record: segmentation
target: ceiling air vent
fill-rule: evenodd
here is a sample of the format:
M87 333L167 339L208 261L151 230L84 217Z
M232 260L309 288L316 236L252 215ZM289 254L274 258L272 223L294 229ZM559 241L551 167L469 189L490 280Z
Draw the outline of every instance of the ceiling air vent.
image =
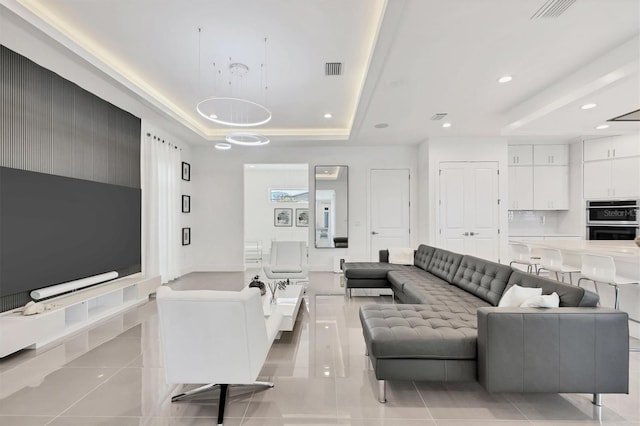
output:
M325 63L325 75L328 76L337 76L341 75L342 65L342 63L338 62L331 62L329 63Z
M436 121L441 120L447 116L447 113L435 113L430 119L434 121Z
M540 8L530 19L550 18L554 18L558 17L568 9L577 0L547 0Z

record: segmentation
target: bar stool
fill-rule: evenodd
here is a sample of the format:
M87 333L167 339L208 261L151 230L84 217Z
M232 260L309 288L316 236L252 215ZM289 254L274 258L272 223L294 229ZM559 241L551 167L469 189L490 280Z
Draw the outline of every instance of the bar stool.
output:
M587 254L582 254L582 261L581 272L582 277L578 281L578 287L582 280L589 280L594 282L595 289L598 294L597 282L605 283L614 287L615 291L615 295L614 308L619 310L619 286L629 284L640 284L637 280L616 275L616 268L613 258L610 256Z
M508 266L510 266L515 263L516 264L527 265L527 273L533 273L533 269L537 274L538 270L538 265L537 260L541 259L538 257L533 257L531 254L531 248L526 244L522 243L510 242L509 246L511 254L511 261Z
M544 248L539 249L540 257L540 265L538 269L538 275L541 270L545 270L555 273L556 280L564 283L564 275L569 273L569 280L570 284L573 284L572 279L572 273L579 273L581 269L564 264L561 252L558 249ZM559 278L559 273L561 277L561 281Z

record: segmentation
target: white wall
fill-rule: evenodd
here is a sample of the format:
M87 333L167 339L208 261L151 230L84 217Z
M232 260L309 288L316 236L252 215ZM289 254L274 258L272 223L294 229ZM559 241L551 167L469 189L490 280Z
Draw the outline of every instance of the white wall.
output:
M438 171L440 162L449 161L493 161L498 162L499 174L499 197L502 201L499 210L499 225L501 230L500 239L500 259L506 259L508 238L507 233L508 224L507 219L507 204L508 190L507 177L508 167L507 140L502 138L491 138L458 137L454 138L437 138L429 140L423 144L427 152L421 152L420 158L421 160L420 167L421 184L425 183L423 173L427 174L427 187L421 186L420 191L428 193L427 202L421 202L421 209L425 203L428 210L428 228L424 242L436 246L438 223L438 190L439 180ZM424 169L424 164L428 164L428 169Z
M314 249L313 244L313 227L308 227L309 249L309 262L311 270L333 270L333 256L348 256L353 259L369 260L369 222L368 205L369 173L372 168L409 168L411 175L416 176L416 146L400 146L396 147L299 147L271 147L267 150L256 148L237 148L224 152L208 147L192 147L192 180L195 185L195 195L191 202L200 206L194 214L195 223L192 228L192 244L195 250L193 259L195 271L224 271L243 270L244 222L244 164L275 163L309 163L310 194L315 192L313 176L315 165L349 165L349 247L336 249ZM417 203L413 202L411 212L411 229L417 229ZM416 197L416 187L413 179L410 194L413 201ZM412 232L412 245L417 246L416 232ZM314 211L310 208L310 222L315 223Z
M292 169L288 168L272 169L251 168L247 167L244 174L244 235L245 241L260 241L265 252L269 251L272 240L308 241L309 235L308 227L297 227L295 221L296 209L308 208L309 203L272 203L269 199L269 189L304 189L308 191L309 181L308 167ZM292 227L274 227L274 208L292 208Z

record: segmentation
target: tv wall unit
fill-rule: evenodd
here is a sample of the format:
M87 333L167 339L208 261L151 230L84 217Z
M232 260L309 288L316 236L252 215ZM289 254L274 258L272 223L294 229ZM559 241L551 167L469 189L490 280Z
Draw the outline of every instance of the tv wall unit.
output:
M161 285L160 276L148 277L139 276L130 276L50 299L42 302L53 305L52 309L36 315L28 316L22 315L21 309L16 309L0 314L0 358L25 348L38 348L82 329L96 322L147 301L149 296Z

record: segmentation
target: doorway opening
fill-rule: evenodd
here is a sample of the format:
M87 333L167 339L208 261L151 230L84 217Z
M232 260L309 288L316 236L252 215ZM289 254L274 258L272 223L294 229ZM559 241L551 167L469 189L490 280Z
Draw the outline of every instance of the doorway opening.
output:
M257 269L261 275L262 263L269 258L270 249L272 241L304 241L308 246L309 236L309 169L308 164L244 164L244 254L245 270Z

